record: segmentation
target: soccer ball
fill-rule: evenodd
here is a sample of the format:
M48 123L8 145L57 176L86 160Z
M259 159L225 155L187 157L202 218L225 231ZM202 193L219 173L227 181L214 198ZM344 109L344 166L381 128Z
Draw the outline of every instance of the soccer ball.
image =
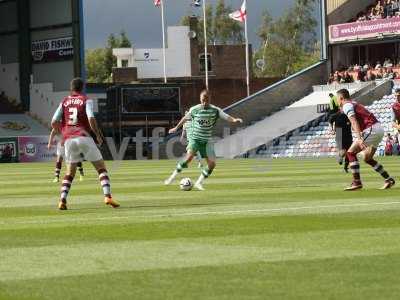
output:
M183 178L180 182L180 189L184 191L189 191L193 188L193 184L191 179L189 178Z

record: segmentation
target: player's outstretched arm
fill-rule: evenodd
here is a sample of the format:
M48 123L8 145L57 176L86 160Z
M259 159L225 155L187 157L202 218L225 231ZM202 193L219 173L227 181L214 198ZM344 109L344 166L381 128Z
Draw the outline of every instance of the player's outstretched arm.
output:
M188 115L185 115L174 128L171 128L168 132L169 134L173 134L174 133L178 131L176 130L179 130L188 119Z
M223 109L218 108L219 110L219 117L222 119L231 123L243 123L243 120L240 118L236 118L229 115L222 110Z

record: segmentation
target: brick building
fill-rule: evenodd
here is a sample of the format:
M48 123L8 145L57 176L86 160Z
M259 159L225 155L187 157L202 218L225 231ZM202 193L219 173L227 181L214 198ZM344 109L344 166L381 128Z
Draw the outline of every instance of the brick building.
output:
M167 28L166 67L168 77L178 81L184 79L205 77L205 63L204 46L198 38L198 33L196 32L198 20L196 16L192 16L190 20L190 26L172 26ZM152 49L121 48L113 50L113 54L117 57L117 67L114 72L114 81L118 83L127 83L146 80L159 81L163 76L163 66L162 49ZM210 79L246 79L245 44L240 45L208 45L208 71ZM251 45L249 45L251 54Z

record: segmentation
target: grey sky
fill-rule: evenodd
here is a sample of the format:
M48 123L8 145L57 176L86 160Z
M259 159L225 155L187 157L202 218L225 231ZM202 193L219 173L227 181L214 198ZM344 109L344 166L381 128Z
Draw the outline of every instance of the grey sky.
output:
M144 48L148 48L161 47L161 26L160 9L155 7L152 0L84 0L85 44L86 48L104 47L107 36L111 33L118 33L123 28L135 47ZM268 9L273 16L279 16L294 3L294 0L247 0L248 12L249 40L253 45L257 46L259 41L256 33L260 25L263 10ZM183 15L190 15L194 13L201 14L202 10L199 8L193 8L190 6L191 0L164 0L166 8L165 12L167 25L178 25ZM225 0L225 3L235 9L240 7L242 0ZM215 4L216 0L207 0L207 3Z

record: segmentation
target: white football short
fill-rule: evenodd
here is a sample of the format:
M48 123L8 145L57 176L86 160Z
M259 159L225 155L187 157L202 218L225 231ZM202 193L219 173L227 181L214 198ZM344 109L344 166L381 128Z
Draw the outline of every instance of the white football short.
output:
M381 124L379 123L375 123L375 124L368 128L363 131L363 136L364 142L367 146L371 146L377 149L384 135L384 130Z
M57 145L57 152L56 150L57 157L61 157L64 158L65 156L65 149L64 145L61 144L61 142L58 142Z
M65 158L66 162L71 163L77 163L82 161L82 155L85 160L92 162L98 161L103 159L102 155L100 151L91 137L73 137L75 138L70 138L65 141Z

